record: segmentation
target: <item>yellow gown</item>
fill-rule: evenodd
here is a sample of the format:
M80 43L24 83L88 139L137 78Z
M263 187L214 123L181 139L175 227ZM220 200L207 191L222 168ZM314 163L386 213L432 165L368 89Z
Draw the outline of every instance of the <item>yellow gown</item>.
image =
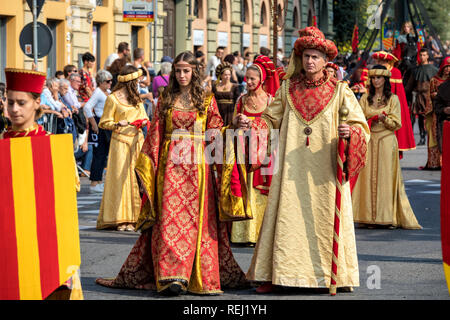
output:
M398 145L395 133L401 126L401 109L398 97L393 94L385 107L375 109L369 105L367 93L360 98L360 105L367 119L385 112L387 116L385 122L373 122L371 129L371 139L369 143L367 164L360 174L355 185L352 196L354 216L354 220L358 223L382 225L390 225L407 229L421 229L412 209L405 191L398 155Z
M140 210L141 200L136 175L134 170L137 159L144 141L144 134L134 126L118 127L115 124L121 120L125 120L131 123L140 119L148 119L142 102L135 106L121 103L114 94L109 95L105 102L104 111L99 123L100 128L113 131L112 133L103 196L97 222L97 229L111 228L123 223L136 223Z
M295 287L330 287L333 234L333 225L335 210L338 129L339 121L339 108L345 104L349 110L347 124L359 129L365 145L369 138L369 130L363 114L353 93L345 82L338 82L331 99L321 112L311 121L306 121L295 107L289 90L292 79L287 79L283 83L270 106L261 117L270 129L279 129L278 169L272 179L267 205L259 237L247 276L249 280L265 282L271 282L275 285ZM342 189L341 222L337 280L338 287L359 286L359 276L349 182L345 183ZM306 137L305 131L309 126L312 132L309 136L309 145L305 144Z

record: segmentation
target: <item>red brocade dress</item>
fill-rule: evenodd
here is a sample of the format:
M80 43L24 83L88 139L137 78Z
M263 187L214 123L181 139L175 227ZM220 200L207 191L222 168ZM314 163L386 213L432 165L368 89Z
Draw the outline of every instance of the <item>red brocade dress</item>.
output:
M219 222L217 212L217 198L214 176L205 156L207 144L205 137L205 130L222 130L223 123L214 98L210 96L204 101L206 110L203 114L192 108L170 108L164 118L160 118L158 105L147 136L136 165L136 172L141 186L144 190L143 202L137 226L142 232L116 278L112 280L97 279L98 284L111 287L134 288L139 285L150 284L151 288L161 291L168 287L171 281L178 281L182 283L183 289L196 294L210 294L221 293L223 287L234 288L239 287L246 282L244 273L234 259L229 243L226 223Z
M264 213L267 203L267 197L272 179L272 175L268 174L263 174L261 169L259 169L247 173L247 177L248 201L249 201L253 218L249 220L233 222L231 232L231 241L234 243L256 243L258 238L264 215ZM259 119L263 113L265 109L257 113L252 113L244 107L246 95L242 95L237 102L235 114L241 113L243 114L252 120ZM267 100L266 109L270 105L272 98L270 94ZM270 168L270 163L268 165Z

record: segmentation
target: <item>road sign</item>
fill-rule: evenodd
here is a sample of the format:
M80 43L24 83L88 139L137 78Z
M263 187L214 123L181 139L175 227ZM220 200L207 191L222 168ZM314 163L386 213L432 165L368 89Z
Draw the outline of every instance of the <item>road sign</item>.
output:
M36 17L38 17L45 2L45 0L36 0L36 5L37 3L36 10ZM27 0L28 5L31 11L33 11L33 0Z
M52 47L53 43L53 37L50 30L47 25L37 21L38 45L38 59L42 58L48 55ZM24 27L20 34L19 40L20 46L25 55L31 58L34 58L33 51L33 44L34 46L33 37L33 23L31 22Z

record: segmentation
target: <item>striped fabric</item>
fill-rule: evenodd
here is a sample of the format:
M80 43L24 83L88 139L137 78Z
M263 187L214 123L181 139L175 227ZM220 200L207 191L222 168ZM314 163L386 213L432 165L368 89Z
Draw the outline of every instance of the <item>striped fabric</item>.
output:
M44 299L73 275L79 268L81 261L80 252L75 184L75 168L71 135L65 134L0 140L0 286L0 299L25 300Z

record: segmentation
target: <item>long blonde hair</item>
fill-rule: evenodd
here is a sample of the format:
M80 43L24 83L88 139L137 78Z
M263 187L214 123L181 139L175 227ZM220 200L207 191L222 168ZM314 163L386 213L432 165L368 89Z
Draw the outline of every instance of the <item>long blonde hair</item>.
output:
M403 34L407 34L405 32L405 27L408 26L409 26L411 30L410 33L410 34L414 32L414 27L412 23L413 22L407 21L405 22L404 22L401 28L401 32L399 33Z

